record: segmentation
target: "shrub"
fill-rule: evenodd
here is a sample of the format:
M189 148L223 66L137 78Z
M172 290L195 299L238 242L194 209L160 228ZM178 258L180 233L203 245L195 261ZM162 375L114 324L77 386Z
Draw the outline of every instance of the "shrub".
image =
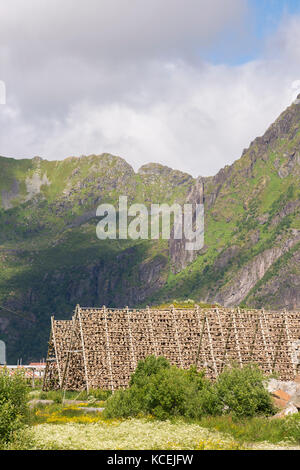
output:
M165 419L175 416L193 416L191 409L191 403L196 402L198 396L199 408L199 413L206 412L209 407L208 400L209 392L203 392L203 395L198 395L200 391L209 390L211 386L207 379L204 378L204 373L199 373L193 367L189 370L183 370L170 365L166 358L150 356L143 361L140 361L135 372L132 376L129 389L116 392L107 402L104 414L107 417L123 417L136 416L141 413L146 414L150 414L159 419ZM204 403L201 402L201 396L205 398Z
M126 390L120 390L116 391L112 397L107 401L103 414L105 418L112 418L116 417L121 418L133 417L143 413L141 393L139 393L139 389L134 386Z
M0 441L5 443L10 441L13 437L14 432L22 428L24 424L27 411L27 393L28 391L24 375L21 371L17 371L14 375L10 376L5 368L0 370Z
M187 396L187 403L185 416L189 418L196 419L200 419L204 416L210 415L211 416L222 415L222 405L219 400L215 387L211 383L207 382L205 386L202 390Z
M130 382L130 386L135 385L142 386L146 385L152 376L157 374L162 371L171 367L167 359L163 357L157 357L153 356L149 356L144 360L139 361L136 369L131 378Z
M106 418L136 416L140 414L150 414L159 419L167 419L172 417L181 416L194 419L200 419L206 415L215 416L225 414L230 414L236 417L250 417L258 415L269 415L275 412L270 395L263 385L265 377L256 365L248 365L241 369L237 366L224 370L215 383L206 379L203 372L197 372L194 366L186 371L170 365L168 361L162 357L151 356L140 362L130 381L130 387L126 390L117 391L106 403L104 414Z
M160 371L155 375L154 375L143 397L143 409L147 412L153 415L159 419L166 419L171 416L176 416L185 415L186 409L186 403L187 393L191 387L191 383L189 383L187 375L181 370L173 367Z
M237 417L252 417L256 415L269 415L274 414L275 410L269 393L264 387L265 378L263 374L260 370L257 365L248 364L242 368L235 366L229 369L225 369L218 379L215 386L219 402L222 403L223 413L231 414Z
M125 418L131 416L136 416L141 413L149 413L149 405L147 405L151 392L153 380L158 374L170 368L171 367L168 361L163 357L150 356L143 361L139 361L138 365L130 381L130 388L125 390L119 390L107 401L104 413L105 417L120 417Z

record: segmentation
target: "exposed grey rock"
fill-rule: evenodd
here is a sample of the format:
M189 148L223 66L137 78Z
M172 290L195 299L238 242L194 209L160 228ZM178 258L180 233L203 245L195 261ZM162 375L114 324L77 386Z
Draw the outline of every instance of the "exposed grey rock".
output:
M169 244L169 248L171 263L172 272L177 273L183 269L189 264L197 258L199 252L195 250L186 250L187 239L183 235L182 239L174 239L174 230L173 228ZM202 178L198 178L188 194L186 203L194 205L194 211L195 213L196 204L203 204L204 200L204 184Z
M266 250L262 253L258 255L238 271L233 280L232 280L220 290L216 297L216 301L225 306L228 307L239 305L248 293L265 274L266 272L278 258L291 249L300 239L300 231L296 231L291 237L291 238L282 242L282 244Z
M298 389L292 396L290 400L289 399L289 403L294 405L299 411L300 407L300 389Z
M299 384L293 381L283 381L272 378L265 382L265 386L267 390L271 393L276 391L278 390L282 390L287 393L291 396L295 395L299 389Z
M286 408L285 408L271 418L283 418L283 417L291 415L299 413L298 412L298 410L296 406L295 406L291 403L289 403Z
M50 181L49 181L47 176L45 173L42 177L39 170L37 170L32 176L27 178L26 181L26 186L27 192L26 201L28 201L32 199L35 195L39 194L42 186L46 185L50 185Z

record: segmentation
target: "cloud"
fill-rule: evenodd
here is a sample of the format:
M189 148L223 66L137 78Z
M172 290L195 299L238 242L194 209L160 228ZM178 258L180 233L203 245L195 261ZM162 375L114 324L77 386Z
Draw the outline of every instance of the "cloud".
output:
M300 76L300 18L287 18L278 31L268 42L264 55L258 60L236 66L211 64L201 59L201 51L206 50L231 28L235 28L243 41L242 27L247 5L239 0L215 0L211 2L195 0L154 0L66 1L30 0L12 0L0 6L0 49L1 79L5 80L7 91L7 105L0 108L0 154L19 157L39 155L49 159L60 159L72 155L109 152L122 156L136 168L150 161L160 162L196 175L213 175L223 166L234 161L255 137L263 133L266 128L295 97Z
M20 52L25 52L24 60L31 59L35 62L37 53L41 62L45 57L66 55L74 57L83 56L87 59L100 57L126 59L139 56L160 56L173 54L177 56L192 49L191 42L197 48L214 41L216 36L225 29L236 26L246 9L246 0L240 0L176 0L103 0L26 0L12 0L0 5L1 28L0 33L1 44Z

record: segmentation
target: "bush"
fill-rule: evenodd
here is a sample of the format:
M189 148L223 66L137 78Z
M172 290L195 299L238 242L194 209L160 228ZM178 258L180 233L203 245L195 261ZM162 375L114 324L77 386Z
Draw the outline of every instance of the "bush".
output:
M136 369L131 378L130 382L130 386L135 385L139 386L143 386L147 385L148 381L155 375L171 367L169 362L163 357L148 356L145 360L139 361Z
M263 383L265 378L256 365L248 365L241 369L237 366L225 370L214 384L206 379L203 372L198 373L194 367L189 370L183 370L171 365L165 358L151 356L140 362L131 378L129 389L118 391L107 401L104 414L107 418L117 417L124 418L141 414L150 414L159 419L167 419L172 417L181 416L194 419L200 419L204 416L214 416L226 414L230 414L236 417L250 417L258 415L269 415L275 412L270 395L264 388Z
M207 382L205 386L200 392L191 394L187 398L187 403L185 416L189 418L196 419L200 419L204 416L214 416L222 414L222 405L219 400L215 387L211 383Z
M175 416L193 416L191 409L191 403L197 403L198 409L198 414L208 412L211 406L211 394L207 391L211 389L209 381L204 377L204 373L199 373L193 367L189 370L183 370L170 365L166 358L150 356L143 361L140 361L137 368L130 381L130 388L126 390L116 392L107 402L104 414L107 417L123 417L136 416L140 414L150 414L159 419L166 419Z
M130 388L125 390L119 390L107 401L104 413L105 417L118 417L125 418L131 416L136 416L141 413L149 413L149 406L147 406L147 402L149 399L151 385L155 377L160 373L170 368L171 367L168 361L162 357L149 356L148 358L143 361L139 361L138 365L130 381Z
M27 393L28 391L24 375L21 371L17 371L13 376L9 375L7 370L5 368L0 370L0 440L3 444L9 442L13 437L14 433L23 427L25 421L27 410Z
M236 366L230 369L226 369L219 377L215 386L219 401L223 409L223 413L231 414L237 417L252 417L258 415L269 415L274 414L275 410L269 393L264 387L263 383L265 379L264 375L256 365L249 364L243 367L242 369Z

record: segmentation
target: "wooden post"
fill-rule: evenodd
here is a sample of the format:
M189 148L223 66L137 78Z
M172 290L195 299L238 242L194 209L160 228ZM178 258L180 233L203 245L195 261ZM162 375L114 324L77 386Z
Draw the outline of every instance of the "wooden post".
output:
M227 355L227 350L229 342L231 335L232 326L233 322L233 313L231 312L230 324L229 327L227 335L227 337L224 350L222 362L221 361L220 373L223 371Z
M137 366L134 349L132 337L131 324L130 322L131 320L130 312L128 307L127 305L126 310L128 326L128 330L130 346L132 359L132 366L133 370L135 370Z
M150 333L150 337L152 342L156 358L157 356L158 358L158 349L156 340L154 334L152 322L151 314L149 306L147 306L146 309L147 309L148 319Z
M202 322L202 328L200 334L198 349L196 357L195 364L196 369L197 369L199 358L200 353L202 345L202 341L204 333L206 322L206 316L205 313Z
M236 324L236 318L235 311L233 311L233 324L235 336L236 344L237 351L240 365L241 369L242 367L242 359L240 347L239 341L239 337Z
M54 318L52 315L51 320L51 324L53 341L55 353L57 365L59 380L59 384L60 388L62 387L62 383L61 368L60 361L58 357L58 352L57 348L55 331L54 322Z
M250 349L250 361L252 361L253 357L254 348L258 331L259 323L259 317L258 315L256 321L255 325L255 329L254 334L252 339L252 343Z
M172 315L174 328L176 341L177 343L178 350L179 356L179 361L182 369L183 367L183 362L181 352L181 347L179 335L178 331L176 318L174 305L172 305L171 308Z
M274 359L272 367L272 372L274 372L278 356L280 345L281 347L282 336L283 338L283 333L285 325L285 319L283 316L283 321L281 326L279 338L277 343L276 346L274 357Z
M106 308L107 307L103 306L104 317L105 323L106 341L107 350L107 354L108 360L109 370L111 381L111 388L113 394L114 392L113 376L111 359L110 349L110 345L108 329L107 316Z
M209 321L207 317L206 318L206 325L208 334L208 338L210 347L212 360L213 364L213 369L215 373L215 377L219 376L218 375L218 373L215 358L214 354L213 343L212 338L210 332Z
M225 346L225 342L224 333L222 325L219 311L218 307L217 306L216 311L218 321L221 334L221 335L223 346Z
M266 334L264 326L266 325L265 314L264 310L263 308L261 312L259 315L259 319L262 336L264 346L265 354L266 359L269 371L269 373L272 373L272 368L270 360L269 353L273 356L273 352L272 351L268 351L266 339ZM269 344L270 349L271 349L271 345Z
M78 317L80 329L81 342L82 346L83 357L85 374L86 382L86 388L88 394L89 392L89 380L88 373L87 360L85 348L84 338L82 325L81 310L79 307L78 313Z
M292 346L288 324L287 313L285 308L284 311L284 318L286 335L287 339L287 343L288 351L291 361L293 372L295 377L297 374L297 368L294 360Z
M62 377L62 381L61 386L60 388L64 390L65 393L66 389L66 380L69 369L70 356L71 352L75 349L73 346L74 335L75 333L76 321L80 307L81 306L77 305L75 310L75 314L73 315L72 322L72 332L71 330L69 349L67 353L67 356L65 365Z

